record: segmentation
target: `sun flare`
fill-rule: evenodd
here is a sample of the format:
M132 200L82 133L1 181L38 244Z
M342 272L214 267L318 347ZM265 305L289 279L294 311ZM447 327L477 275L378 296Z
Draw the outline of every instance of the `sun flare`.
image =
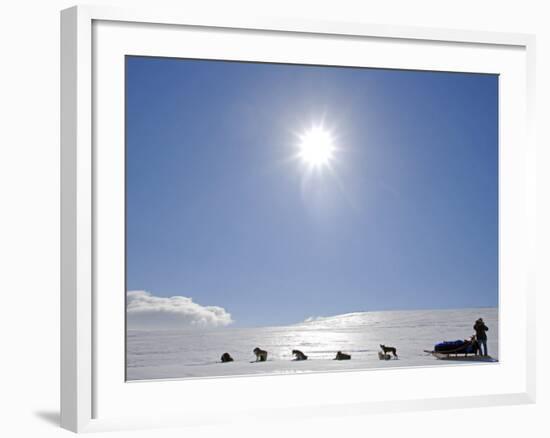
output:
M318 127L314 127L299 136L300 142L298 146L299 150L298 156L309 166L318 168L329 165L334 156L335 148L331 132L320 126Z

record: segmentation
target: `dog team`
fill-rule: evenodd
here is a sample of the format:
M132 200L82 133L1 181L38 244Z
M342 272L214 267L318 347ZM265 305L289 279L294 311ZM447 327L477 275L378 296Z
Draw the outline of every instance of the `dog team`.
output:
M380 344L381 351L378 354L380 360L388 360L392 358L398 359L396 347L390 347ZM267 361L268 353L267 351L256 347L253 351L256 357L255 362L262 362ZM299 350L292 350L293 360L298 361L308 360L308 356ZM351 355L338 351L333 360L351 360ZM225 352L221 357L221 363L233 362L234 360L229 353Z

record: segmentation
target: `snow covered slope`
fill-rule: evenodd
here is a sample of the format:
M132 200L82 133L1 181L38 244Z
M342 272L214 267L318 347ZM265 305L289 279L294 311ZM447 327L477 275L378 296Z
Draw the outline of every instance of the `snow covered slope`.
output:
M127 336L127 380L223 376L257 374L318 372L335 370L421 366L434 366L450 363L436 359L422 351L432 349L435 344L444 340L464 339L473 334L473 325L476 318L483 317L490 330L488 334L489 354L494 358L498 358L498 313L496 308L362 312L313 319L294 325L274 327L248 328L223 328L212 330L179 330L151 331L129 330ZM377 353L380 344L397 347L399 360L379 361ZM268 362L250 363L255 359L252 350L257 346L268 351ZM300 362L292 361L292 349L299 349L309 356L309 360ZM351 361L336 361L332 360L338 350L352 355ZM220 355L228 351L236 361L220 364Z

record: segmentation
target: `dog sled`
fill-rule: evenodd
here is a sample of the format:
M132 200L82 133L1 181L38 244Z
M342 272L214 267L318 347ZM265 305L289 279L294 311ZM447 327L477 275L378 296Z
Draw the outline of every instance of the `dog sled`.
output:
M497 361L489 356L484 356L478 355L478 346L476 342L472 340L458 340L454 341L446 341L435 345L433 350L423 350L427 353L440 360L465 361L493 362Z

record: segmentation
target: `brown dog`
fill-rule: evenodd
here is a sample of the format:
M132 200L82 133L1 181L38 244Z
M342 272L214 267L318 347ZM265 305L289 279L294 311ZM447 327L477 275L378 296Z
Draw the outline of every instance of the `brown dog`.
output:
M257 347L253 350L253 351L256 356L256 362L261 361L266 361L267 359L267 355L268 355L267 351L261 349Z

